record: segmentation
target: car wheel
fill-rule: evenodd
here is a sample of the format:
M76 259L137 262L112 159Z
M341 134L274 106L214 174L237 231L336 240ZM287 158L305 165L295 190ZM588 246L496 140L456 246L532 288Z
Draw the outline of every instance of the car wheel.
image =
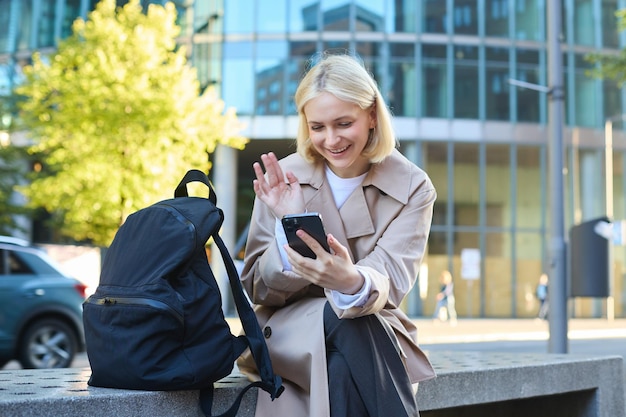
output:
M28 369L59 368L65 368L70 366L76 353L77 347L77 340L76 336L70 327L60 320L54 319L44 319L31 324L25 332L21 340L18 360L23 368Z

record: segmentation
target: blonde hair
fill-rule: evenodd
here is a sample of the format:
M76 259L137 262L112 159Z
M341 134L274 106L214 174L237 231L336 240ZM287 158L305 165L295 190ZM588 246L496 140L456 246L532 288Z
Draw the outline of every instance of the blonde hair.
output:
M355 57L345 54L341 55L323 55L318 63L311 67L301 81L295 94L295 103L299 116L299 123L297 137L297 151L307 162L313 162L322 158L313 146L309 137L308 121L304 112L305 105L311 100L326 92L332 94L340 100L356 104L362 109L375 108L376 126L370 133L370 137L367 144L362 153L372 163L379 163L392 152L397 145L396 139L391 120L391 115L373 77Z

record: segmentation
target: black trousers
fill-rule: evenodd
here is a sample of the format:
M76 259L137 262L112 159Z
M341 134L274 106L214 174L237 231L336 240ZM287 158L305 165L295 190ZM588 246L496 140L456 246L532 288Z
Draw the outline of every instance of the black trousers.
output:
M377 317L371 316L340 320L327 303L324 312L324 325L326 340L331 417L418 417L419 413L412 387L403 363L394 345Z

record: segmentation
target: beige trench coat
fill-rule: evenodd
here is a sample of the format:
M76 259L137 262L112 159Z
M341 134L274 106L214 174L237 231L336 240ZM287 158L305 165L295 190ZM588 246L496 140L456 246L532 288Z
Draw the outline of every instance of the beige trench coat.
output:
M426 173L409 161L396 150L380 164L373 165L363 182L338 211L325 177L323 165L309 165L296 153L279 161L284 171L292 170L302 186L307 212L321 212L327 234L331 232L341 244L347 247L358 269L372 278L372 285L368 300L364 306L344 310L337 307L323 289L311 284L291 271L284 271L274 233L277 222L265 204L255 200L241 280L254 305L259 322L264 331L274 370L285 382L285 393L273 402L267 393L259 390L256 416L280 417L291 416L328 417L329 413L328 389L323 322L323 305L328 301L340 319L375 314L381 320L404 360L410 379L414 383L432 378L436 375L427 358L417 344L417 328L399 307L401 302L415 282L428 238L436 192ZM248 354L238 360L239 368L252 379L257 379L254 366Z

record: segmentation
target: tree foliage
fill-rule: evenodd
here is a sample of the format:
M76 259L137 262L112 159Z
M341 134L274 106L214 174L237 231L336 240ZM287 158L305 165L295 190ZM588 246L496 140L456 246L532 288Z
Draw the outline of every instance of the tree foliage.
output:
M63 234L79 241L87 240L100 245L108 245L117 229L129 214L158 200L172 196L173 189L189 168L209 170L208 156L219 143L242 149L247 140L240 136L241 128L233 109L227 109L211 88L201 94L195 70L187 64L184 49L177 49L175 40L180 28L175 24L176 12L171 1L164 6L150 5L145 14L138 0L132 0L122 8L116 7L114 0L102 0L86 21L78 18L73 25L73 35L60 43L56 53L48 57L33 54L33 64L25 69L26 81L17 92L27 97L21 106L23 122L35 143L29 151L42 162L43 168L23 191L33 206L43 207L52 214Z
M618 86L622 87L626 81L626 47L617 54L613 55L609 55L605 53L591 53L586 56L586 61L597 65L593 68L586 73L595 78L602 78L611 79L617 82ZM626 30L626 9L621 9L615 13L617 20L617 27L619 32Z
M11 117L15 112L15 96L2 96L0 99L0 115L3 119L0 122L0 234L7 235L11 235L21 229L16 216L30 214L30 212L24 205L19 193L16 192L16 188L23 182L28 168L28 156L23 147L16 146L10 142L10 134L13 130L13 118Z

